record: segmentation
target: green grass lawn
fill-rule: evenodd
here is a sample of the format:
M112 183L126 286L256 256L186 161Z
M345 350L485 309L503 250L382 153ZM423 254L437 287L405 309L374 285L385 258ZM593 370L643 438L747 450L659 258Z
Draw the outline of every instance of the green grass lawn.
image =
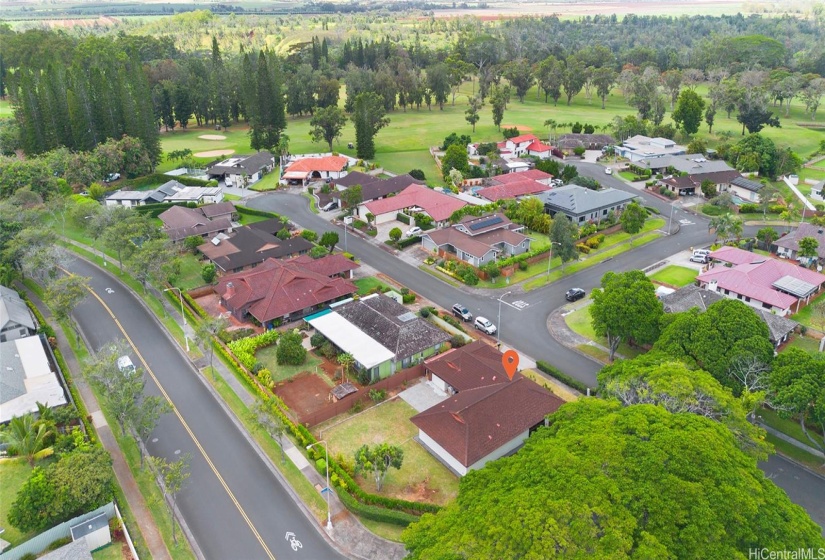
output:
M380 281L376 278L372 277L367 277L352 281L358 288L358 295L361 296L367 295L370 291L377 287L381 288L383 290L390 287Z
M9 524L8 519L8 514L12 504L18 492L30 475L32 469L25 459L11 458L0 460L0 527L5 528L5 532L0 536L14 546L26 541L33 536L34 532L24 534Z
M607 348L607 338L597 336L592 326L592 320L589 311L589 306L584 306L565 316L565 321L569 328L581 336L598 343ZM628 358L633 358L643 353L643 349L631 347L625 343L620 343L616 353ZM601 352L596 353L597 348L592 351L592 355L599 357Z
M790 318L802 324L815 329L822 330L824 325L819 324L813 315L813 311L818 303L825 301L825 293L822 293L813 300L798 313L794 314Z
M279 187L279 168L277 165L273 171L267 174L248 188L251 190L259 192L275 190Z
M204 285L205 283L201 275L201 272L205 261L201 261L195 254L187 252L181 255L181 267L180 274L174 285L184 290L189 290Z
M792 437L798 441L811 447L815 447L809 439L804 434L801 427L797 421L790 419L781 418L775 411L765 408L757 413L762 417L762 421L767 425L782 432L783 433ZM820 445L824 442L821 435L814 432L809 425L808 432Z
M426 501L439 504L446 504L456 497L459 479L412 438L419 432L409 420L417 412L399 397L369 409L323 431L323 436L329 443L329 453L334 454L340 453L350 459L356 450L364 444L372 445L384 442L400 446L404 451L404 461L401 470L390 469L384 481L384 485L380 494L415 501ZM358 477L357 479L366 492L376 493L375 483L372 477Z
M619 171L618 174L620 176L626 180L632 182L634 182L636 178L636 174L630 171Z
M821 458L815 456L771 434L766 434L766 440L775 447L776 452L791 458L805 465L810 469L825 476L825 467Z
M118 542L114 542L91 553L93 560L120 560L124 559L122 543Z
M813 354L819 354L819 340L809 337L801 335L794 335L789 345L785 349L793 347L799 348L808 353Z
M650 276L652 280L678 287L682 287L692 283L698 274L698 271L690 268L673 265L670 265Z
M276 357L277 345L272 345L256 351L256 359L262 363L271 372L273 380L277 382L285 380L295 376L303 372L315 372L317 367L323 361L312 353L308 351L305 363L299 366L278 365ZM332 381L324 374L319 376L332 387Z
M9 99L4 99L0 101L0 117L6 118L7 117L11 117L13 114Z

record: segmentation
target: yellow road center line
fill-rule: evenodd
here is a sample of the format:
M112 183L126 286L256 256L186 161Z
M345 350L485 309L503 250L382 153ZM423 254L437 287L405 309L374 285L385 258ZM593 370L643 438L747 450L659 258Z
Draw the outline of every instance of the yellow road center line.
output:
M172 407L173 411L214 473L245 521L271 560L277 560L264 541L262 537L242 507L195 435L192 431L159 381L115 315L109 307L91 287L86 288L93 295L110 315L150 376L154 381L164 397Z

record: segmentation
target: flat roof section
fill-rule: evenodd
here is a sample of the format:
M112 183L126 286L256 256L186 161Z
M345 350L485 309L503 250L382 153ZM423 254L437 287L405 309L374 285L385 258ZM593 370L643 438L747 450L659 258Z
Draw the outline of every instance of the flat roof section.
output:
M334 344L346 352L350 353L357 362L367 369L375 367L393 358L394 353L369 336L336 312L332 312L306 321L330 340Z

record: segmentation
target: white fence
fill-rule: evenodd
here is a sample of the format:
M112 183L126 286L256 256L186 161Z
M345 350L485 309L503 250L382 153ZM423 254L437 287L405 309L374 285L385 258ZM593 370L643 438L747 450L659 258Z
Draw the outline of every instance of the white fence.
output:
M114 502L110 502L91 512L81 515L43 532L29 540L15 547L0 555L0 560L18 560L27 554L31 554L38 555L47 549L50 544L60 539L71 537L70 528L88 520L103 514L109 519L117 515Z

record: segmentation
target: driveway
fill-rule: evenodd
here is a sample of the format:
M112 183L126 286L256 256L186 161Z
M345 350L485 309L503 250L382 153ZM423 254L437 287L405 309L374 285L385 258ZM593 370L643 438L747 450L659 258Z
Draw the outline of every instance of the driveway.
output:
M425 379L413 386L399 393L399 397L409 404L419 412L426 410L448 398L448 395L435 388L430 381Z

